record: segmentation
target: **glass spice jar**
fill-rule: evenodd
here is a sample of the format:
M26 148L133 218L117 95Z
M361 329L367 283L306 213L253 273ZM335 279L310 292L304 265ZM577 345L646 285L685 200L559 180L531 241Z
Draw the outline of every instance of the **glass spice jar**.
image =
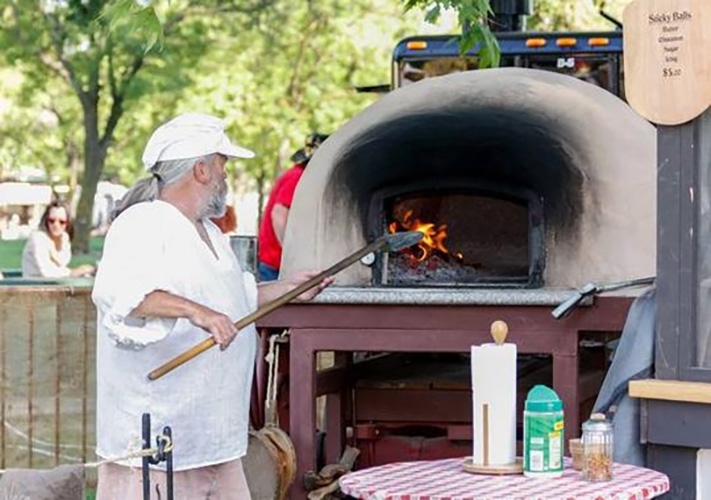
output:
M613 448L613 427L611 422L607 420L604 414L599 413L595 413L591 415L589 420L582 425L582 441L584 458L583 465L583 478L588 481L593 482L603 482L612 480Z

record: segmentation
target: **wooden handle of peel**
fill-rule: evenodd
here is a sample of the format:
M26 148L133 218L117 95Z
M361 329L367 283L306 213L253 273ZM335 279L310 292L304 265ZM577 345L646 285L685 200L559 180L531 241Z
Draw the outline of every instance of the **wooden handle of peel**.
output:
M483 410L482 408L483 418L483 466L488 467L489 465L489 404L483 404Z
M343 259L326 270L322 272L288 292L268 303L254 312L235 322L235 327L240 330L263 317L319 284L325 279L339 272L357 261L364 256L379 249L388 243L387 239L381 237L360 250ZM217 344L213 336L203 341L152 371L148 375L149 380L156 380Z

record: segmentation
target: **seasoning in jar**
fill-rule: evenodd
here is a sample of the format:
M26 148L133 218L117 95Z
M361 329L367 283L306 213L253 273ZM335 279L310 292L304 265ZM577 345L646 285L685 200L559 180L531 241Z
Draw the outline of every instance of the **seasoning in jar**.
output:
M590 419L582 425L583 430L582 441L584 457L583 470L583 478L588 481L593 482L602 482L612 480L613 475L612 471L613 457L613 427L611 422L607 420L604 414L596 413L591 415Z

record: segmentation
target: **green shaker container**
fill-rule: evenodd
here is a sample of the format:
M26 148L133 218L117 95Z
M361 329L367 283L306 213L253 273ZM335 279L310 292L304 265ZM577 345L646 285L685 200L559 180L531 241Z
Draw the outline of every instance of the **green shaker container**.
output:
M529 391L526 401L523 421L524 425L524 475L528 477L558 477L562 475L564 468L563 462L564 446L564 415L562 402L555 391L544 385L536 385Z

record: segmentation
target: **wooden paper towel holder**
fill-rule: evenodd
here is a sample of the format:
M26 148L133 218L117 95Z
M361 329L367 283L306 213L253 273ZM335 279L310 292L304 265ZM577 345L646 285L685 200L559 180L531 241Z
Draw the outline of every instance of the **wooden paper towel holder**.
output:
M489 464L489 451L490 447L489 436L489 411L488 404L483 404L482 409L483 437L483 450L484 460L482 464L477 464L473 463L473 457L466 457L463 463L463 470L470 473L492 475L507 475L522 474L523 470L522 458L517 458L513 464L493 465ZM491 334L496 344L499 345L503 344L508 334L508 325L502 321L495 321L491 326Z
M503 465L491 465L485 466L481 464L474 464L471 456L464 459L462 466L464 471L469 473L487 475L517 475L523 473L523 459L519 456L515 463Z
M492 337L497 345L502 345L505 341L508 334L509 330L507 323L501 320L496 320L491 325L490 330Z

